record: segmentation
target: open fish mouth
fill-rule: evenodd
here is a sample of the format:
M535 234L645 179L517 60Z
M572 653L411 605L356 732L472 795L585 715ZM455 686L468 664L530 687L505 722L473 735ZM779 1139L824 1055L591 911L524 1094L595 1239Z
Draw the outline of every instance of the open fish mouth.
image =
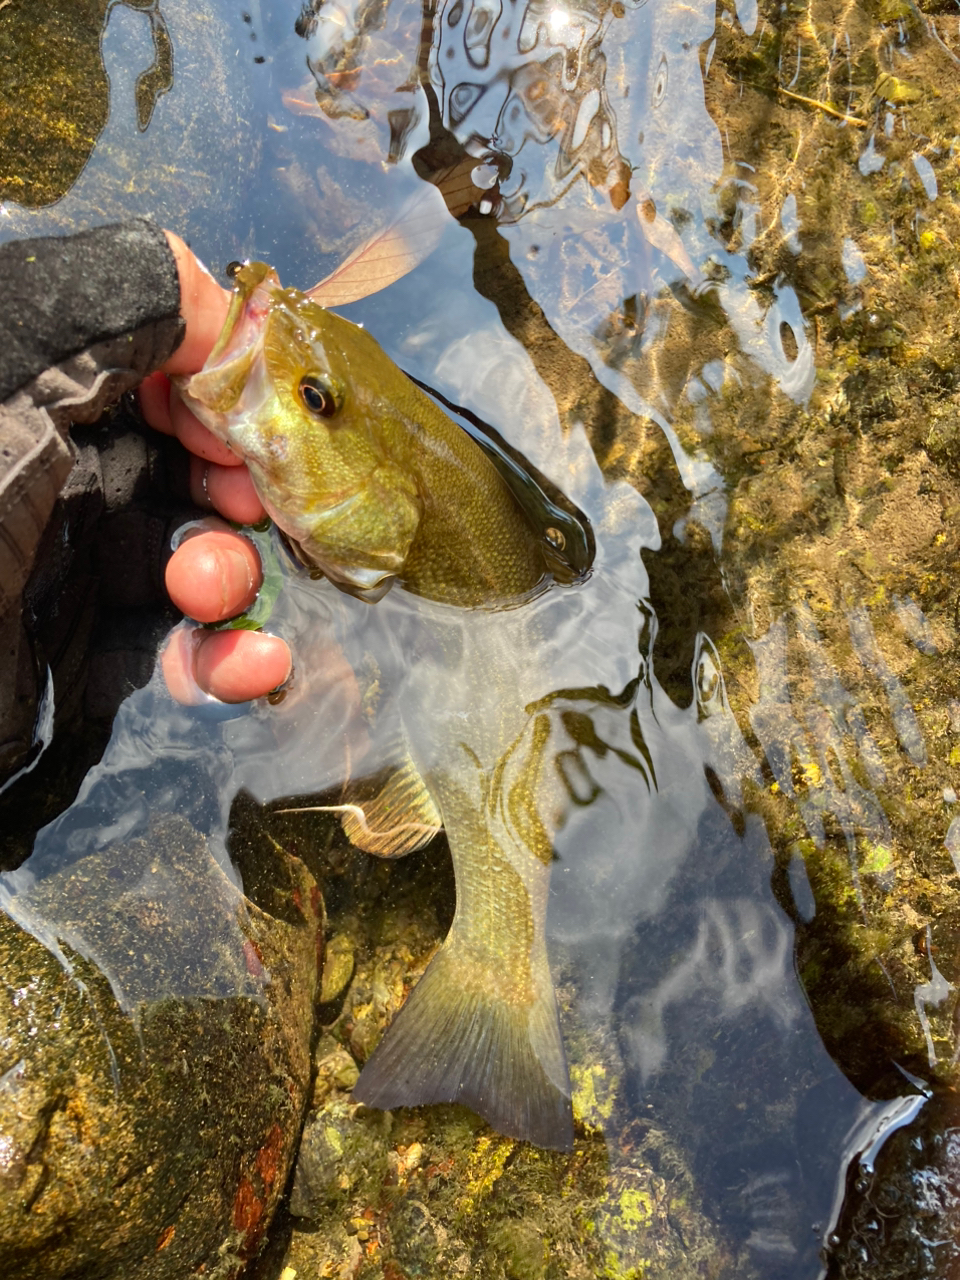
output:
M190 377L176 380L185 398L203 422L223 438L225 434L222 422L212 416L225 414L236 408L243 394L256 380L252 375L262 344L274 292L281 288L276 271L262 263L249 263L239 267L234 276L235 289L223 329L203 369Z
M260 342L265 321L270 309L272 288L281 288L277 273L263 264L255 263L241 267L235 275L237 290L231 303L231 309L237 312L236 316L230 316L207 363L209 367L217 368L243 358ZM231 318L235 323L229 325Z

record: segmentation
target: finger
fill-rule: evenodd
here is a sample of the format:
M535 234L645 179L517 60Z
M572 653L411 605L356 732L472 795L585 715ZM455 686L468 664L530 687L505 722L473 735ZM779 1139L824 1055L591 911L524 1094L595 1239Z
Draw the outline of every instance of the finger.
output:
M263 633L239 630L208 633L201 638L196 649L194 668L197 684L208 693L222 701L232 703L245 701L269 693L288 679L292 666L290 650L283 640Z
M276 637L250 631L204 632L185 625L176 628L171 634L161 657L161 666L170 694L183 705L198 705L213 697L223 702L236 703L266 695L288 679L292 669L291 653L285 642Z
M186 322L186 333L181 344L164 366L164 371L171 374L192 373L201 368L215 343L223 326L229 306L230 294L220 286L179 237L168 231L166 235L177 264L181 293L181 313Z
M184 446L191 452L206 460L224 466L242 466L242 459L232 452L227 445L204 426L183 401L174 387L169 399L169 411L173 432Z
M169 692L176 701L187 706L202 704L208 700L208 695L197 684L194 672L194 663L197 641L202 633L185 623L177 626L169 635L160 659L162 673Z
M176 550L167 565L165 578L168 593L175 606L189 617L201 622L217 622L236 616L252 604L262 583L262 571L256 550L248 540L233 532L207 531L186 539Z
M263 519L266 513L253 484L249 471L244 467L224 467L192 457L190 469L190 492L194 502L201 506L214 508L227 519L242 524L254 524Z
M170 411L171 384L165 374L157 372L148 376L140 385L139 393L141 412L146 422L156 430L169 434L174 434Z

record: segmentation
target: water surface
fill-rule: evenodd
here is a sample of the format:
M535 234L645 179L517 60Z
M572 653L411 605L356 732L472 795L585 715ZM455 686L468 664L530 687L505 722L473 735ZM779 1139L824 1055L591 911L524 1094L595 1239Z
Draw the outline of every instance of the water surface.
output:
M441 1114L375 1140L399 1152L382 1187L372 1176L323 1212L326 1247L358 1275L432 1274L465 1258L478 1274L589 1274L599 1256L611 1277L704 1265L714 1275L853 1275L888 1252L892 1274L947 1275L955 1220L908 1264L892 1261L896 1230L918 1210L907 1194L877 1229L871 1178L886 1136L912 1124L952 1133L947 1091L955 1084L959 838L951 838L960 729L954 572L960 494L955 414L958 17L891 1L853 10L673 3L448 3L425 12L409 2L195 7L170 0L150 10L114 5L103 31L105 122L80 175L60 199L34 209L5 196L3 234L18 236L145 211L184 235L215 270L242 254L270 260L286 283L312 285L433 183L451 212L431 254L391 286L345 307L405 370L494 426L589 517L597 542L590 578L536 603L537 643L508 615L465 629L457 664L416 640L399 597L370 609L322 584L291 579L271 623L298 647L298 685L286 702L227 714L174 709L156 681L124 704L104 761L11 884L10 911L112 971L111 938L86 932L58 908L57 879L114 837L192 795L191 818L220 845L222 870L241 888L227 849L231 798L241 788L259 801L318 793L376 754L344 683L325 677L345 655L362 702L375 683L388 703L430 705L440 725L462 714L471 689L478 723L491 714L483 688L508 683L517 707L549 706L556 831L548 931L589 1168L545 1195L543 1257L505 1224L502 1202L532 1208L533 1166ZM365 881L358 891L329 886L333 929L365 945ZM375 950L332 1034L348 1044L377 961ZM429 1168L459 1159L464 1192L454 1211ZM216 995L223 975L191 952L189 994ZM323 1244L294 1235L291 1265L323 1263ZM121 1005L152 999L150 972L135 991L115 981ZM360 1242L354 1218L374 1205L379 1228ZM433 1163L401 1164L417 1141ZM450 734L424 730L434 751Z

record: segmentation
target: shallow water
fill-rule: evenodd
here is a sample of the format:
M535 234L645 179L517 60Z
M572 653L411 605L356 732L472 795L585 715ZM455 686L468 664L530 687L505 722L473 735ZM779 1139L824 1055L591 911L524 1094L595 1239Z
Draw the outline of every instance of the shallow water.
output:
M954 424L957 206L959 19L887 0L862 10L648 3L442 6L427 22L416 5L325 4L308 22L294 5L262 4L199 22L185 3L160 5L173 50L173 84L138 125L136 79L156 54L149 14L117 5L102 38L110 114L81 176L60 201L35 211L7 203L2 234L19 236L142 210L180 232L216 269L242 254L270 260L285 283L309 286L400 212L431 176L454 212L433 250L408 276L341 310L369 328L403 369L492 424L589 516L598 547L590 577L536 601L537 642L508 614L465 629L458 665L396 638L410 633L403 601L389 596L373 610L314 582L290 581L270 624L298 645L298 686L283 704L225 713L174 709L156 681L124 704L104 761L3 892L12 915L100 963L125 1009L168 991L166 970L144 971L130 990L109 952L125 940L84 931L57 895L75 863L190 795L191 820L219 843L222 870L240 887L226 847L231 797L242 787L259 801L323 791L356 765L357 706L321 673L338 644L357 670L372 663L396 704L432 706L420 750L443 755L463 710L513 743L524 735L523 707L550 702L556 843L547 930L581 1121L605 1142L603 1184L585 1193L584 1255L561 1254L562 1230L545 1215L548 1256L531 1275L576 1274L596 1255L612 1277L659 1265L784 1278L859 1274L871 1256L869 1177L885 1138L956 1084L955 986L959 856L950 830L960 738L954 573L960 449ZM324 1227L350 1275L433 1274L464 1259L480 1274L524 1274L489 1191L471 1193L472 1227L413 1175L401 1205L420 1204L434 1236L392 1204L373 1250L343 1227L379 1190L363 1183ZM182 995L218 995L224 974L201 949L168 958L169 972L191 975ZM940 1244L899 1274L949 1274L950 1218ZM512 694L512 720L484 692L491 662ZM427 1139L437 1160L454 1138L441 1117ZM290 1265L324 1256L294 1235ZM869 1151L862 1189L847 1173Z

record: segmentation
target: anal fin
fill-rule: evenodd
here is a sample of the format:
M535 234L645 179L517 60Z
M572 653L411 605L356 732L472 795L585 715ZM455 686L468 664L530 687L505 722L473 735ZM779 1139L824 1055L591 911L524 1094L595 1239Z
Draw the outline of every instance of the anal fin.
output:
M442 827L442 819L424 781L409 756L405 757L383 782L367 780L346 785L341 806L332 806L340 813L343 829L349 840L358 848L381 857L397 857L420 848L431 840Z

